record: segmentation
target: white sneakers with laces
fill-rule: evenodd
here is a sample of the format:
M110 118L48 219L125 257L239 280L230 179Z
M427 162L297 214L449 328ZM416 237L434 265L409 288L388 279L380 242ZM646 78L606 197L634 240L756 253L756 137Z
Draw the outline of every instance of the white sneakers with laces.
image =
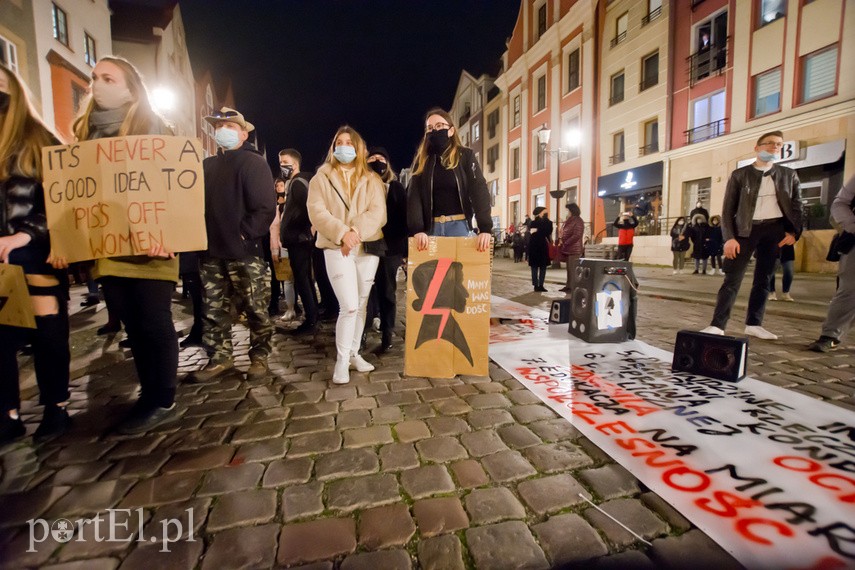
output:
M335 366L332 379L333 384L346 384L350 382L349 361L338 359Z
M711 325L701 330L700 332L708 334L721 335L719 336L724 335L724 330L720 328Z
M358 354L353 354L350 359L350 365L355 368L359 372L369 372L374 371L375 367Z

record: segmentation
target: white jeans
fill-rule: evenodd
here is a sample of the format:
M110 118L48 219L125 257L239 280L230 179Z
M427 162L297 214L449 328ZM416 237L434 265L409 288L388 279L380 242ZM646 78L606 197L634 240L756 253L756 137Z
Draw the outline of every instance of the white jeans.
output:
M363 330L365 323L367 303L379 262L379 257L365 254L360 246L344 258L340 249L324 249L325 263L329 279L338 301L340 310L336 325L336 347L338 360L348 360L351 355L358 354Z

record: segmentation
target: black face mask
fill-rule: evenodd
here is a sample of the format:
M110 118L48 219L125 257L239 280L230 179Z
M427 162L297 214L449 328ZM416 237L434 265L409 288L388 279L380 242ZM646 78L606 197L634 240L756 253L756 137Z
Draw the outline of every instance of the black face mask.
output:
M383 162L379 160L374 161L369 163L369 165L373 171L377 173L380 177L384 176L387 171L388 167L387 163Z
M8 110L10 103L11 98L9 94L4 92L0 92L0 113L4 113Z
M293 166L289 165L285 165L287 166L280 166L280 170L281 176L284 180L288 180L292 176L293 170Z
M434 130L426 134L429 152L436 154L440 154L448 148L450 142L449 133L449 129L443 129L439 130Z

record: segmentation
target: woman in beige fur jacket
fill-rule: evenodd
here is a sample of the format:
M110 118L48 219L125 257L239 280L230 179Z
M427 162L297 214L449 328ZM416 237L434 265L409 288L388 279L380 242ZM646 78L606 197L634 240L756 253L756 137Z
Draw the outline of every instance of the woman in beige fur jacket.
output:
M308 198L309 217L318 234L316 246L324 250L326 270L340 307L336 328L337 359L332 380L336 384L348 384L350 366L361 372L369 372L375 368L358 354L365 321L367 302L379 261L379 257L366 252L365 243L380 240L383 236L381 228L386 224L386 201L383 181L367 166L367 150L363 138L351 127L343 126L336 132L325 161L310 182Z

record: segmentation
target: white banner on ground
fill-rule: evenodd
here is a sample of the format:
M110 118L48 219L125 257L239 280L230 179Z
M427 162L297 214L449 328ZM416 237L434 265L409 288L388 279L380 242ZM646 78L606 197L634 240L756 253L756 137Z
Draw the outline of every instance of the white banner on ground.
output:
M568 335L566 325L551 325L552 331L490 345L490 357L651 489L655 491L749 569L855 568L855 413L751 378L735 383L670 371L671 354L636 340L617 344L589 344ZM527 310L524 318L545 323L546 312ZM513 308L494 299L493 304L506 312Z

